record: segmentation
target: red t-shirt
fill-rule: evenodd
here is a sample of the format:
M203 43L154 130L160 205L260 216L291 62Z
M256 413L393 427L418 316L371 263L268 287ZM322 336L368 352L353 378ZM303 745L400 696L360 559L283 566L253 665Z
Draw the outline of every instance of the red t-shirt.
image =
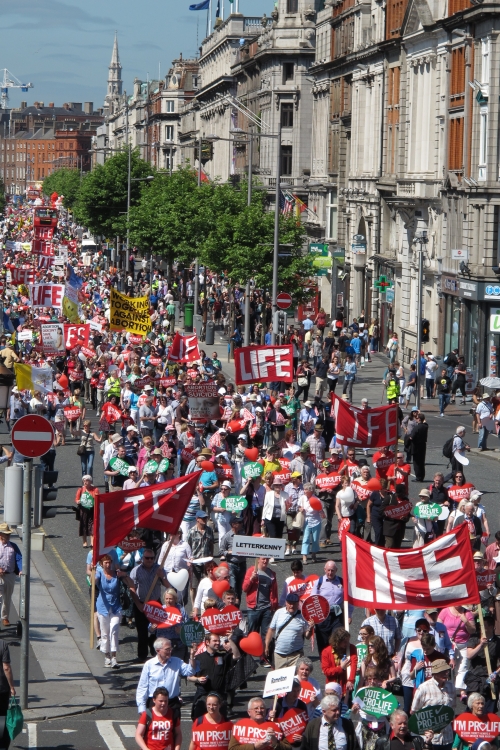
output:
M394 463L395 455L392 451L388 451L384 456L381 451L377 451L373 456L373 464L376 465L376 477L380 479L381 478L386 478L389 467Z
M174 720L171 708L169 708L165 717L158 714L152 708L152 719L147 729L144 739L145 743L150 750L173 750L174 746L174 729L180 726L180 718ZM147 726L147 715L144 711L139 720L139 725Z
M220 723L209 723L206 714L193 722L192 729L192 737L196 750L227 750L232 733L233 722L229 721L223 721Z
M411 465L406 463L405 463L398 467L404 471L409 473L406 477L400 473L396 474L396 464L391 464L388 470L386 475L388 478L392 478L396 475L396 485L404 485L408 493L408 488L409 474L411 472Z

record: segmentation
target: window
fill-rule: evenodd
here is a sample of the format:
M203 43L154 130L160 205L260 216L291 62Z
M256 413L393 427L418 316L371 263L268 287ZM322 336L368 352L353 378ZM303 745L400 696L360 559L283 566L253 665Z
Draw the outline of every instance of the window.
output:
M165 152L164 159L164 169L166 170L170 170L171 166L171 160L172 162L172 169L173 167L173 155L170 149L169 150Z
M171 113L175 112L175 101L173 100L166 100L166 111L167 113Z
M330 189L327 194L326 211L326 217L327 221L326 234L326 238L337 242L338 226L338 209L337 188Z
M463 169L463 147L464 125L464 116L449 119L450 120L449 143L449 155L448 153L449 162L448 169L454 171L459 171Z
M286 176L292 175L293 155L293 150L292 146L281 146L281 175Z
M400 86L400 78L401 68L398 66L389 68L388 73L387 112L387 162L386 169L388 174L394 174L396 170L396 158L399 130L399 114Z
M293 82L294 78L294 63L288 62L283 64L283 84Z
M481 40L481 83L485 84L489 84L489 39L487 38Z
M298 11L298 0L287 0L287 13L297 13Z
M282 103L281 108L281 126L284 128L288 128L293 127L294 109L294 103Z
M168 124L165 128L165 139L166 141L170 141L174 140L174 126Z
M408 0L389 0L387 4L386 17L386 39L388 39L400 36L402 24L408 2Z
M450 107L456 107L463 106L465 102L465 47L461 46L452 50L451 71L450 94Z
M488 111L487 107L481 107L480 114L480 126L479 149L479 179L486 179L486 168L485 170L487 159L487 139L488 117Z
M471 3L470 0L449 0L448 5L448 15L450 16L456 13L471 7Z

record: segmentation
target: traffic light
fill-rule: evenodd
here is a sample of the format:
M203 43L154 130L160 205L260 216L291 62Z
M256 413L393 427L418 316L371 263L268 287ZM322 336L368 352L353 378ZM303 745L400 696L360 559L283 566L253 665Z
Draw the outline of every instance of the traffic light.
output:
M282 312L278 312L278 333L283 336L286 332L286 313Z
M429 321L426 319L422 319L421 324L421 339L422 343L426 343L429 342L430 337L429 336Z

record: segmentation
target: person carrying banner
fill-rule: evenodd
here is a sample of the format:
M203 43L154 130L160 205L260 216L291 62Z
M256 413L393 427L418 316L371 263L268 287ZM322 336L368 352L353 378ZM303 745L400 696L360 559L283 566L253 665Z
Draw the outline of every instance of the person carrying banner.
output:
M263 640L267 634L274 612L278 606L278 593L276 573L268 567L269 558L261 557L256 560L255 566L247 570L243 583L243 590L246 594L246 599L248 615L248 626L249 632L260 632ZM261 658L261 665L270 667L270 663Z
M449 664L443 659L438 659L432 662L431 671L432 677L426 680L419 685L415 692L412 704L411 711L413 713L428 706L445 705L453 708L455 704L455 689L450 679L451 672ZM454 737L454 732L450 723L439 733L433 733L430 744L431 748L439 748L439 750L451 750Z

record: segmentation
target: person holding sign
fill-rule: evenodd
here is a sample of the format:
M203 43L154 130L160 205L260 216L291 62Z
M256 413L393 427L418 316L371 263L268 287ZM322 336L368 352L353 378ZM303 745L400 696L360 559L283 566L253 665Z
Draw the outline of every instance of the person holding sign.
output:
M424 748L428 748L432 735L426 733L425 739L418 735L412 735L409 730L408 723L408 715L400 709L396 709L391 715L389 719L390 725L390 734L377 740L375 746L375 750L396 750L396 748L403 750L424 750Z
M197 656L197 669L196 674L191 680L196 684L196 691L193 701L191 716L192 720L204 715L207 711L206 701L209 693L214 691L223 698L227 695L228 704L226 709L222 708L226 719L232 715L232 703L234 696L234 691L227 691L226 685L228 672L234 666L234 660L239 659L241 655L235 642L230 639L226 641L221 649L221 638L219 634L209 633L205 638L205 651Z
M267 709L263 698L256 697L249 700L247 711L250 718L238 720L233 726L233 734L229 743L229 750L291 750L291 746L276 723L266 720Z
M432 675L431 679L425 681L416 689L412 704L411 712L413 713L425 707L430 706L442 705L446 706L453 707L455 703L455 689L450 679L451 672L449 664L443 659L433 661L431 669ZM442 750L451 750L454 736L453 730L451 724L443 729L441 733L437 734L432 733L431 747L438 747Z
M270 661L271 655L271 641L275 639L274 655L275 669L278 669L295 665L300 657L304 655L304 638L310 640L314 627L314 620L306 621L299 610L300 596L296 593L289 593L286 597L285 607L276 610L265 638L265 655Z
M308 711L307 706L299 697L301 689L301 684L299 679L295 676L291 690L284 695L278 698L276 705L269 713L268 718L272 721L276 721L284 732L285 736L292 746L296 748L300 747L303 733L308 723Z
M230 524L231 512L221 506L221 501L225 501L227 497L229 497L231 490L231 481L226 480L221 483L220 491L214 496L212 503L212 510L215 514L215 519L217 522L219 538L221 541L224 535L230 531Z
M225 719L221 712L222 697L215 692L211 692L207 695L206 702L207 713L199 717L193 722L192 729L192 739L188 750L228 750L229 742L231 738L233 723Z
M126 448L121 443L117 450L117 456L111 458L104 472L105 476L111 478L110 485L110 491L112 492L121 491L125 482L128 477L128 470L130 465L132 465L132 461L126 457Z
M483 636L472 635L467 642L467 658L469 662L469 668L464 677L468 696L473 692L481 694L486 699L486 712L494 712L496 708L496 701L492 700L490 684L497 688L500 681L500 637L495 634L495 618L491 615L485 615L484 620L484 628L485 632ZM486 655L486 648L489 654L489 665L492 671L488 667Z

